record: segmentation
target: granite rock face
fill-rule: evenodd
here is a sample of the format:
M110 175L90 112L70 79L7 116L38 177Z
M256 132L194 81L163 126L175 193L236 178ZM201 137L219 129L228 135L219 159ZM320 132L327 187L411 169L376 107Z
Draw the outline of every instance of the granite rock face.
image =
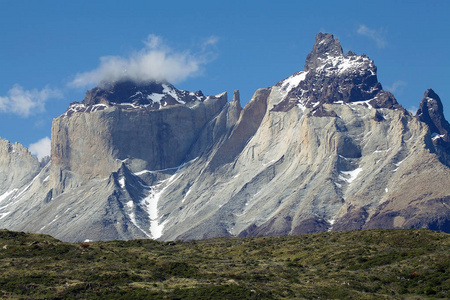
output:
M216 96L203 97L192 94L187 103L179 97L176 104L160 104L164 101L141 104L137 102L124 104L116 94L109 95L111 90L127 99L139 93L149 101L155 94L166 90L166 94L162 96L158 94L159 99L174 98L177 94L190 95L185 91L180 91L168 85L152 83L132 89L129 82L119 84L105 91L98 88L89 91L83 103L75 103L70 106L67 112L53 121L52 132L52 183L58 187L58 194L63 191L66 177L77 178L77 185L93 178L105 178L118 169L123 162L132 171L166 169L180 165L185 159L188 151L198 137L200 131L210 119L220 111L227 102L227 97L226 93ZM91 109L96 106L102 106L102 109Z
M440 98L431 90L427 90L416 117L399 105L392 94L383 90L376 76L377 68L368 57L350 52L344 56L340 42L329 34L318 34L311 52L307 57L304 69L268 88L257 90L251 100L242 109L238 90L229 103L226 94L205 97L201 92L180 91L168 83L137 83L127 82L105 83L90 91L82 102L72 104L64 114L54 120L52 130L52 155L50 164L42 167L30 157L26 167L33 170L16 184L6 184L0 200L0 226L18 230L48 233L58 238L69 241L147 238L166 240L184 240L223 236L245 236L295 234L334 230L351 230L373 228L427 228L450 232L450 151L448 145L448 123L444 117ZM12 151L1 150L5 152L6 161L11 161Z
M29 183L39 172L41 168L40 164L37 158L31 155L31 153L25 147L18 143L14 144L6 140L0 139L0 195L5 195L8 191L15 190Z

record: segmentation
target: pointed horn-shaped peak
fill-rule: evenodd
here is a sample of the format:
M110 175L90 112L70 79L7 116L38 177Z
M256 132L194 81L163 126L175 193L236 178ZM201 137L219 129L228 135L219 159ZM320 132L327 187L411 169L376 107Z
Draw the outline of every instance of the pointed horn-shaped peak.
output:
M417 116L419 116L425 114L442 115L443 117L443 106L441 101L439 97L432 89L428 89L424 94L424 96L420 103L419 108L417 112Z
M315 68L321 64L320 60L329 57L335 57L344 56L342 48L338 39L335 39L333 35L328 33L318 33L316 36L314 45L312 51L308 55L306 59L305 66L304 70L307 71Z
M428 89L425 93L423 98L420 103L416 116L419 120L426 123L429 127L433 137L436 139L441 138L447 142L450 142L450 125L444 116L442 103L439 97L432 89Z
M240 94L239 90L235 90L233 94L233 98L232 101L239 102L240 104Z
M431 89L427 89L425 93L424 94L424 98L430 98L438 100L440 103L441 101L438 95Z

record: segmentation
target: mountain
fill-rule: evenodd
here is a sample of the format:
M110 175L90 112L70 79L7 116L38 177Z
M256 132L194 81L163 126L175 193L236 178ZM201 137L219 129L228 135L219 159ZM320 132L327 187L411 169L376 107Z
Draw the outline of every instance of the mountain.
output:
M416 117L404 109L390 92L384 91L377 79L377 68L367 56L349 52L344 55L340 42L330 34L319 33L305 63L304 69L268 88L257 90L251 100L242 109L238 90L229 103L226 93L215 96L205 96L200 92L181 91L168 83L151 82L139 83L127 81L103 83L88 92L83 102L71 104L66 112L53 121L51 161L45 166L29 172L21 184L4 186L0 191L0 227L16 230L45 233L66 241L101 240L148 238L165 240L194 239L222 236L284 235L335 230L349 230L375 228L427 228L450 232L450 168L449 125L443 115L441 99L431 90L427 90ZM19 162L25 160L29 153L21 153L21 160L10 160L11 152L3 151L10 164L5 166L5 177L12 170L20 169Z

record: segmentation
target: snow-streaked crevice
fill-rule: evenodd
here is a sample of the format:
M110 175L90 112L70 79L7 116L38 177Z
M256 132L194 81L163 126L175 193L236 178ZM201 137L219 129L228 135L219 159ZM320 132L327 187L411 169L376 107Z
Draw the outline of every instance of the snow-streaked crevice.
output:
M11 194L15 193L18 189L17 188L10 191L5 192L5 193L0 196L0 203L4 200L8 198Z
M363 169L361 168L357 168L357 169L350 171L340 171L341 175L339 175L339 179L340 179L347 182L348 183L352 183L358 176Z
M197 160L198 157L178 166L157 170L144 170L133 173L132 174L138 178L147 173L161 173L169 171L175 171L171 176L159 182L156 185L150 186L143 184L139 178L140 187L145 195L139 202L130 201L125 203L131 222L148 236L153 239L157 239L161 237L163 232L164 227L168 220L161 222L158 210L158 204L161 197L170 186L175 182L176 182L180 175L178 172L185 166ZM147 231L141 228L138 223L135 212L137 208L142 209L148 216L150 225ZM126 183L123 177L119 179L119 183L122 189L126 188ZM189 190L182 201L183 203L190 192Z
M328 220L328 223L330 227L328 228L328 232L332 231L333 230L333 226L336 220L335 218L337 217L335 215L332 219Z
M149 217L150 221L150 226L149 230L152 238L157 239L161 237L166 222L159 223L158 207L158 203L161 196L169 186L173 183L172 181L176 175L174 174L169 178L162 181L157 185L151 188L147 196L141 201L142 207L147 213ZM166 182L168 184L164 188L160 189Z

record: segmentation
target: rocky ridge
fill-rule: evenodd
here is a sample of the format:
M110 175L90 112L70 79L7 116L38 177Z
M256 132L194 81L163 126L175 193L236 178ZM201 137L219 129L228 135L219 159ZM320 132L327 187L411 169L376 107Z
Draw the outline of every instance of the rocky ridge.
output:
M76 112L88 112L102 110L111 106L116 106L122 109L129 110L146 108L148 110L155 110L165 107L174 105L185 104L189 105L199 101L202 102L206 100L206 98L201 91L191 92L176 89L171 83L148 82L142 82L138 83L128 80L114 82L102 82L99 86L87 91L85 99L81 102L75 102L71 104L64 115L69 116Z
M67 241L151 238L164 240L197 239L218 236L247 236L293 234L322 231L373 228L428 228L450 232L450 205L448 123L443 116L441 101L435 93L428 89L415 117L399 105L392 94L383 90L376 76L377 68L368 57L350 52L344 56L339 41L330 34L319 33L316 38L312 51L307 57L304 69L271 87L258 90L243 109L240 104L239 93L235 92L232 101L228 102L226 93L206 97L200 92L181 91L166 83L135 84L130 82L106 83L89 91L82 103L73 103L65 113L53 121L51 163L33 174L30 186L18 187L14 198L9 187L2 191L0 206L0 225L10 229L46 233Z
M377 79L377 69L372 60L364 55L358 55L349 51L345 56L338 40L331 35L319 33L316 37L315 43L311 52L306 59L304 70L293 75L277 84L286 95L283 100L272 108L273 111L287 111L296 105L302 108L310 108L312 114L319 116L335 116L333 110L325 113L323 104L362 103L369 107L395 109L403 109L392 94L383 90Z

